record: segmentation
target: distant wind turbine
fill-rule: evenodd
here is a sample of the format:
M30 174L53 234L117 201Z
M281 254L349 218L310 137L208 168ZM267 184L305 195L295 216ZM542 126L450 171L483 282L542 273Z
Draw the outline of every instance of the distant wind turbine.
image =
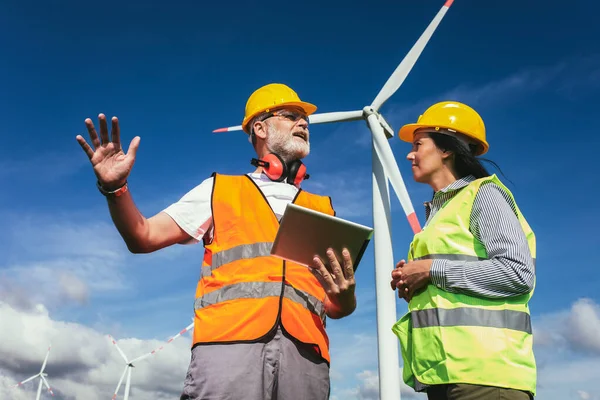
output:
M189 330L193 328L193 322L177 334L166 341L166 343L155 349L136 358L129 360L125 354L121 349L113 338L109 334L108 336L124 360L126 364L115 391L112 400L116 399L120 388L126 374L127 376L125 385L124 400L128 400L129 396L130 389L131 383L131 370L134 366L134 364L146 358L155 354L160 350L164 349L164 346L170 343Z
M49 346L46 355L39 373L32 376L14 386L17 387L21 386L25 383L30 381L38 377L40 378L37 392L36 396L36 400L39 400L41 396L42 385L45 385L50 394L54 396L53 392L46 378L49 375L44 372L48 359L51 346Z

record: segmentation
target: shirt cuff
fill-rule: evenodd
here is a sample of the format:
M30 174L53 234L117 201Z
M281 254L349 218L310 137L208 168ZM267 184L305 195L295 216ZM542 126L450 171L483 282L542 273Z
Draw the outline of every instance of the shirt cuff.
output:
M436 286L444 290L446 285L446 265L448 260L442 259L434 259L431 266L430 275L431 282Z

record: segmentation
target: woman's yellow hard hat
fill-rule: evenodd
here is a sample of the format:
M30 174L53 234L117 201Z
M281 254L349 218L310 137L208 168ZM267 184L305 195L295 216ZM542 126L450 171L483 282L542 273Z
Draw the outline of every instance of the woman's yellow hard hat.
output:
M430 106L418 119L416 123L404 125L399 131L399 136L401 140L412 143L414 134L417 129L424 128L432 128L436 130L445 129L449 129L457 132L471 139L478 144L475 155L479 156L486 153L489 149L489 145L486 140L486 132L483 120L479 114L472 108L462 103L454 101L443 101Z
M250 133L248 125L251 120L257 115L264 112L268 112L275 109L287 106L294 106L303 110L307 116L314 113L317 108L315 105L301 101L296 92L286 85L278 83L274 83L263 86L252 93L247 102L245 109L245 116L242 123L242 128L246 133Z

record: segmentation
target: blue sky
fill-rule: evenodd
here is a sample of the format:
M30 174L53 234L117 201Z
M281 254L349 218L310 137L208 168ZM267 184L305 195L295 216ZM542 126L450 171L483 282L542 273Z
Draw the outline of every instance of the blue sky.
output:
M202 246L179 246L151 255L130 255L113 227L87 159L74 139L77 134L86 134L83 119L103 113L120 117L123 142L141 135L141 144L129 184L136 203L147 217L159 212L215 171L241 174L250 170L251 147L242 133L212 134L214 128L240 124L248 95L258 87L271 82L287 83L322 112L360 109L371 101L444 2L436 0L370 3L341 1L294 3L226 2L165 4L142 2L89 4L69 1L28 4L10 0L0 4L0 113L3 144L0 148L0 213L4 228L0 232L0 323L15 321L11 330L2 330L0 385L7 385L35 373L50 339L55 346L46 371L59 396L70 398L113 391L122 368L105 341L109 333L134 350L146 351L189 324ZM600 139L595 130L600 79L600 27L588 20L600 10L592 1L561 3L455 1L402 87L380 110L395 130L416 119L427 106L439 100L455 99L473 105L485 119L490 150L486 157L497 162L508 179L503 177L537 236L537 288L531 303L539 364L540 399L600 398L600 385L589 371L600 368L599 274L590 252L600 244L594 228L600 221L600 212L593 202L597 195L596 154ZM311 177L304 189L331 195L339 216L371 225L371 156L369 132L363 121L311 126L311 154L306 160ZM358 310L349 319L331 322L333 395L338 399L375 399L377 368L373 248L371 244L358 271ZM158 365L134 375L133 398L152 392L157 399L180 390L188 360L188 337L174 344L172 359L169 382L151 377ZM389 140L422 224L424 220L422 203L432 195L429 188L413 183L406 155L410 147L396 138ZM394 260L404 257L412 235L396 197L392 195ZM83 348L93 347L100 364L93 363L83 349L75 353L71 347L77 339ZM399 317L407 306L398 300Z

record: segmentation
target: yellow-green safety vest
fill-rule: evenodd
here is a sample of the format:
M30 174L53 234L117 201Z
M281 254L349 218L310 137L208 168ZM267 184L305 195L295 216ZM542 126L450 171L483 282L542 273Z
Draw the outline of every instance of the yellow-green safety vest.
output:
M463 383L501 387L528 391L535 395L536 385L536 365L532 348L532 331L528 303L534 292L512 297L495 299L447 292L430 283L408 303L408 312L391 328L401 342L402 357L404 362L403 381L416 390L421 390L424 385ZM469 230L469 221L476 194L482 184L492 182L507 192L514 202L513 194L493 175L470 183L444 204L422 231L416 234L410 246L408 260L431 259L463 260L468 261L488 259L488 255L483 245ZM534 234L515 203L518 219L527 238L532 257L536 258L536 244Z

